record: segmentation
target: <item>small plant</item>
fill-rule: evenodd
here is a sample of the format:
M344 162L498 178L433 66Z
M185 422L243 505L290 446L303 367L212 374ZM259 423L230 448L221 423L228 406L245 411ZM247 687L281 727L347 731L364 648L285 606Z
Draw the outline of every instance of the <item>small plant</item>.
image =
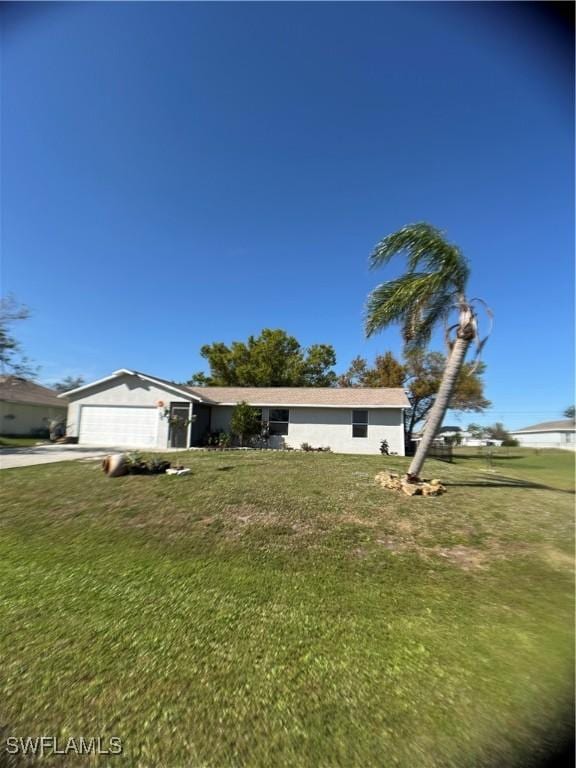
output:
M220 450L225 450L229 448L231 444L231 436L227 432L221 431L218 436L218 440L217 444Z
M504 447L518 447L519 445L519 441L515 438L507 438L502 441L501 445Z
M381 441L380 448L380 453L383 455L390 455L389 446L388 441L384 439Z
M300 447L301 450L305 452L309 452L314 450L307 442L303 442Z
M134 451L124 455L123 461L127 474L141 475L158 474L163 474L172 465L168 461L155 457L148 459L138 451Z

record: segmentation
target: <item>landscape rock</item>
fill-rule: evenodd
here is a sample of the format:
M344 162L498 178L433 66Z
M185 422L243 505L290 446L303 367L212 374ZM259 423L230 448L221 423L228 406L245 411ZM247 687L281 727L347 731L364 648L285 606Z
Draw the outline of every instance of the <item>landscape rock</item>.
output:
M393 473L384 471L377 474L375 477L376 482L384 488L401 492L409 496L415 496L419 495L426 496L437 496L442 494L446 491L446 487L438 479L430 480L422 480L418 482L408 482L405 478Z

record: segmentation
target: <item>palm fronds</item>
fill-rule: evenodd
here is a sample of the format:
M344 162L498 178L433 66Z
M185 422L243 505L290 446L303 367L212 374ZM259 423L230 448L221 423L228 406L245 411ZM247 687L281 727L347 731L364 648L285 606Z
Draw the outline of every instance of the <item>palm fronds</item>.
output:
M386 237L378 243L370 257L370 266L374 268L387 264L395 255L406 253L408 271L402 277L380 284L370 295L367 301L365 326L367 337L393 323L399 323L407 347L427 344L436 323L445 318L453 306L456 297L463 297L469 273L468 263L458 248L447 241L439 230L423 222L409 225Z

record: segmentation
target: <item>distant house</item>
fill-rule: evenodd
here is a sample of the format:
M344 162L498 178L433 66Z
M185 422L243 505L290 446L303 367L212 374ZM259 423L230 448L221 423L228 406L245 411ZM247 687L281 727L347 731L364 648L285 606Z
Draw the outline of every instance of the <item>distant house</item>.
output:
M0 377L0 435L44 435L47 431L52 420L60 420L65 421L67 413L67 402L59 397L55 391L25 379L16 376L4 375Z
M495 446L501 446L502 440L486 437L480 438L471 436L472 434L458 426L444 426L439 429L435 440L436 442L470 447ZM421 431L414 439L418 442L422 436Z
M389 451L404 456L404 436L403 413L410 405L402 388L194 387L178 384L136 371L121 369L107 377L65 393L69 403L67 434L78 438L80 444L124 447L183 448L203 445L211 432L230 431L232 413L236 404L244 400L255 408L269 434L268 446L299 448L303 442L316 447L330 447L334 452L372 454L378 454L382 440L387 440Z
M517 440L521 446L540 448L558 448L572 450L576 450L576 424L574 420L558 420L535 424L518 430L513 430L509 433Z

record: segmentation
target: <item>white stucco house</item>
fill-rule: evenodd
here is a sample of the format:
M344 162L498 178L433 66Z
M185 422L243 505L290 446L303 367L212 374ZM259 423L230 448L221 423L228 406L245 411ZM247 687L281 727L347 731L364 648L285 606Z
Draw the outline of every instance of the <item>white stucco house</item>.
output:
M574 420L567 419L540 423L517 430L511 430L510 433L514 438L518 440L520 445L525 447L544 448L558 448L572 450L576 450L576 424Z
M403 411L410 405L402 388L281 388L197 387L176 384L138 371L121 369L106 377L65 393L68 404L67 435L77 437L80 444L142 448L183 448L204 444L208 432L229 431L233 408L238 402L245 401L259 410L262 420L269 425L269 446L298 448L305 442L314 447L330 447L333 452L367 454L378 454L382 440L387 440L390 452L404 455Z
M8 375L1 375L0 380L0 435L16 435L29 436L40 435L48 430L51 421L66 420L67 404L65 399L59 397L55 391L18 376Z

